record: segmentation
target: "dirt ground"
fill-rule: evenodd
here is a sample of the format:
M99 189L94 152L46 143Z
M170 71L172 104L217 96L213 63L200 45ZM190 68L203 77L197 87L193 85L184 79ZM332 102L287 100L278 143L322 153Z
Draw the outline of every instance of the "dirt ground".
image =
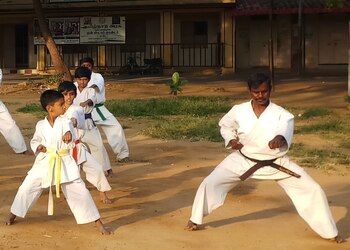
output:
M98 193L91 185L87 184L97 204L103 221L114 234L107 236L101 236L93 224L77 225L64 199L55 200L56 208L55 216L47 217L47 204L48 192L46 191L24 219L20 219L12 226L0 226L0 249L246 249L305 249L309 250L350 249L349 241L339 245L319 238L298 215L290 200L274 181L264 181L248 180L229 193L224 205L205 218L205 223L200 231L188 232L183 229L189 217L192 203L198 185L229 152L223 148L223 143L176 141L155 139L143 136L140 131L148 125L145 120L133 119L120 119L127 137L133 162L128 164L118 164L108 145L107 146L115 175L111 180L112 191L108 193L115 203L108 205L98 202ZM291 78L279 78L272 96L273 101L284 106L327 106L343 110L349 114L350 110L344 99L347 94L347 83L345 77L314 77L303 80ZM341 236L348 240L350 236L350 169L339 168L331 171L308 169L307 170L323 187L328 197L331 208ZM0 136L0 218L5 219L16 192L23 179L33 163L34 156L16 155ZM32 115L15 112L17 108L27 103L36 102L39 98L40 89L23 86L24 79L5 80L5 84L1 90L0 100L4 101L24 134L27 144L30 140L38 119ZM107 98L112 99L168 97L168 88L164 83L169 80L154 77L146 78L115 80L107 80ZM190 84L184 87L183 95L223 95L232 97L234 102L247 99L246 87L240 78L230 77L197 76L188 79Z

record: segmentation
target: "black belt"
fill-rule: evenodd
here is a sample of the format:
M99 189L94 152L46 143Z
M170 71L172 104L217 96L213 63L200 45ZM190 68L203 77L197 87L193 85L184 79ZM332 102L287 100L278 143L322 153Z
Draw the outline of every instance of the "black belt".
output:
M266 166L270 166L280 171L288 174L297 178L298 178L302 177L298 174L286 168L275 163L274 162L277 158L269 160L259 160L251 158L245 155L239 150L240 154L249 160L255 162L256 162L256 164L250 168L243 174L239 177L242 181L246 180L249 177L255 172L259 169Z
M94 126L96 127L96 125L92 117L92 114L90 113L85 113L85 120L90 119L91 119Z

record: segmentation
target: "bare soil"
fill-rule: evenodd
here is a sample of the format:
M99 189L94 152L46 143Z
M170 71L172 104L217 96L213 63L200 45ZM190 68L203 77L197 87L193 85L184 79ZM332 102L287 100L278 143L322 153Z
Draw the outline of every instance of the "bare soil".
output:
M77 225L64 199L56 200L56 214L51 217L47 216L47 201L48 195L46 190L24 220L19 218L13 226L0 226L0 249L263 249L305 249L309 250L350 249L350 242L337 245L317 236L298 215L290 200L274 181L259 181L249 180L241 184L228 195L224 205L205 218L205 223L200 231L190 232L184 230L191 211L191 206L198 185L229 152L224 148L222 143L161 140L144 136L139 132L147 126L147 120L131 119L118 119L122 125L126 126L125 132L127 137L133 162L126 164L118 164L106 142L115 175L110 180L112 191L108 193L114 202L111 206L98 201L98 193L91 185L87 184L97 204L103 221L109 229L113 231L112 236L101 236L93 224ZM322 78L313 77L305 80L295 79L281 79L276 86L272 98L275 103L291 107L326 106L349 113L348 103L343 100L347 94L347 79L334 77ZM319 170L308 168L307 170L323 187L328 197L331 208L341 236L348 239L350 235L350 173L348 168L336 167L331 171ZM16 192L23 179L33 163L34 156L16 155L1 136L0 139L0 218L5 220ZM31 140L38 117L28 114L19 113L15 110L27 103L37 102L42 89L33 85L25 85L23 80L10 80L1 88L1 100L5 102L24 135L27 143ZM137 78L133 79L107 80L107 99L145 98L167 98L169 90L164 83L169 80L161 78ZM198 95L209 96L218 95L232 97L233 103L248 99L245 84L241 81L223 77L198 77L189 78L190 84L185 86L182 95ZM309 139L315 143L327 143L311 134ZM301 140L308 141L304 136Z

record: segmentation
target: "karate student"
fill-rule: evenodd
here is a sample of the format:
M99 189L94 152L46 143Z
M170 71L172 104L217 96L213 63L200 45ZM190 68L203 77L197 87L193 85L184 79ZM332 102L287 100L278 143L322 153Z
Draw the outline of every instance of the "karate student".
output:
M123 163L129 162L129 151L128 146L125 135L123 129L121 125L111 112L104 106L106 100L105 93L105 86L104 79L101 74L93 72L92 69L94 65L94 62L92 58L87 57L80 60L80 65L88 68L92 71L91 78L87 86L96 89L96 93L97 101L92 112L92 117L96 124L100 125L105 134L108 141L113 151L117 156L117 161Z
M92 155L88 151L85 144L82 143L86 128L85 124L84 109L81 107L73 104L73 101L76 96L77 89L73 82L65 81L60 83L58 87L58 91L62 93L64 97L65 104L64 105L64 113L62 116L66 118L71 120L74 128L72 129L73 139L75 146L71 152L73 157L86 174L86 179L100 191L100 199L103 203L107 204L111 204L112 202L107 196L106 191L110 191L111 188L105 175L102 167Z
M3 102L0 99L0 131L9 145L10 145L14 152L18 154L29 154L27 151L27 147L25 143L25 141L21 133L19 128L16 124ZM2 83L2 69L0 69L0 87Z
M225 146L234 150L231 154L225 158L199 186L193 204L191 217L185 229L192 231L198 229L198 224L202 224L203 217L222 205L228 192L240 182L250 177L257 179L274 179L285 191L291 199L299 214L317 234L326 239L332 239L339 243L343 241L338 235L338 231L332 216L325 193L322 189L303 169L289 159L286 154L292 142L294 123L293 115L281 107L270 101L271 83L269 77L262 73L258 73L251 76L248 81L248 88L252 100L234 106L219 122L220 131L225 141Z
M95 93L95 89L87 87L88 82L90 81L91 75L91 71L86 67L78 67L75 71L75 85L77 89L77 93L76 97L73 102L74 105L80 106L84 108L85 118L85 123L86 129L84 135L83 141L88 147L92 156L102 165L104 171L106 172L107 176L112 176L113 173L108 155L103 143L101 135L92 117L91 113L97 100Z
M60 198L60 187L78 224L84 224L94 222L102 234L110 234L101 221L99 213L91 196L79 174L79 168L70 153L71 145L72 135L70 130L71 126L68 121L60 116L64 113L64 98L62 94L54 90L46 90L41 94L40 101L43 108L47 113L45 119L38 122L36 126L35 132L30 144L32 149L36 153L36 158L34 164L19 188L12 205L10 215L5 224L12 225L15 221L16 217L20 217L24 218L30 208L33 206L40 196L44 188L49 188L49 199L48 214L53 216L54 208L54 204L52 194L52 186L56 186L56 197Z

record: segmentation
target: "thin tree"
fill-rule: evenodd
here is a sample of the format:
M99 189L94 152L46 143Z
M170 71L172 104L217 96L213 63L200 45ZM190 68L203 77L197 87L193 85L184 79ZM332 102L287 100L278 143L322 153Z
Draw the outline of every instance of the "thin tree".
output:
M46 21L40 0L32 0L34 9L37 17L40 29L46 44L46 46L49 51L56 73L60 73L63 74L63 80L72 81L72 76L70 73L69 69L65 63L64 62L58 50L55 42L53 38L52 37L50 30Z

